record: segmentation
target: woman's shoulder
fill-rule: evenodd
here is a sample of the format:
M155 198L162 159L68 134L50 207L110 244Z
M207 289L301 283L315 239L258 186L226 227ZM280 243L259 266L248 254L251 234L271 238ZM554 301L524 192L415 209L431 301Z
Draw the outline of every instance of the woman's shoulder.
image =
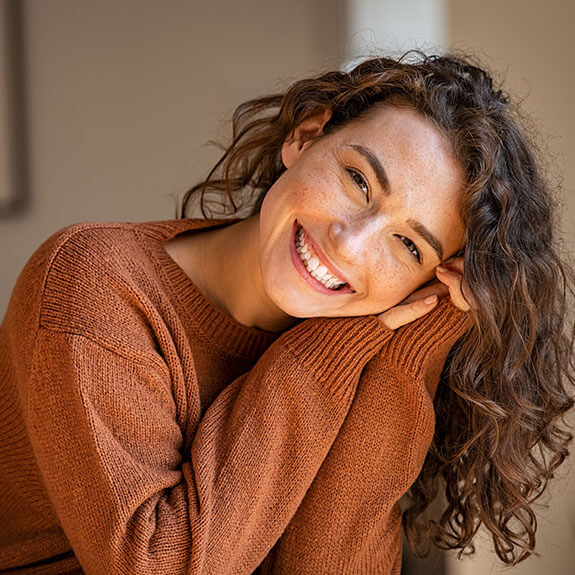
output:
M142 222L102 222L76 223L63 227L43 242L26 264L28 271L44 276L63 275L76 275L79 270L93 274L116 267L121 271L126 269L125 263L136 260L145 260L149 251L161 246L167 241L181 233L211 225L209 221L185 219Z
M41 291L45 291L51 281L66 281L74 284L84 282L92 277L98 277L102 282L111 278L110 274L115 267L118 271L123 270L123 263L141 254L142 248L138 241L137 230L143 224L123 223L76 223L60 229L43 242L28 261L24 268L20 280L27 284L38 283Z
M159 248L165 240L195 226L193 221L171 220L160 222L130 223L78 223L64 227L45 240L28 261L16 283L8 311L28 321L53 329L84 333L92 327L121 321L125 324L129 317L140 318L144 307L153 308L152 298L161 299L165 288L161 283L153 255L154 250Z
M181 219L177 220L163 220L143 222L95 222L73 223L58 230L42 243L35 255L47 255L50 260L67 248L81 247L82 253L89 254L94 250L103 247L108 250L116 250L120 253L125 253L126 248L138 249L142 242L142 238L148 239L151 243L155 242L162 243L181 233L208 226L213 222L206 220Z

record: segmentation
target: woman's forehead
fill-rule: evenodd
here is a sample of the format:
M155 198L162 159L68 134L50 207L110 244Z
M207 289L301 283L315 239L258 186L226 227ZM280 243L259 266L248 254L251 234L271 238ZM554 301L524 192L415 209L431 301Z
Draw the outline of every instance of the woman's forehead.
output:
M437 144L451 148L448 136L429 118L408 104L383 102L373 106L361 116L347 124L343 129L350 133L373 139L380 137L396 137L409 132L410 138L427 139Z

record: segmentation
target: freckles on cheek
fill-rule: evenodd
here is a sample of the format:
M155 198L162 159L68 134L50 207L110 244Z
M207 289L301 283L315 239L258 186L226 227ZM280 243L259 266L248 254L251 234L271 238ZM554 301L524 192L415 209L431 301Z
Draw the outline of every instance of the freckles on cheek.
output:
M306 185L301 185L293 192L293 197L294 201L300 204L311 202L313 202L314 195L311 189Z
M416 276L412 270L407 270L402 266L395 266L392 270L388 269L383 273L379 275L378 288L379 301L386 306L386 310L398 304L404 300L421 286L426 280Z

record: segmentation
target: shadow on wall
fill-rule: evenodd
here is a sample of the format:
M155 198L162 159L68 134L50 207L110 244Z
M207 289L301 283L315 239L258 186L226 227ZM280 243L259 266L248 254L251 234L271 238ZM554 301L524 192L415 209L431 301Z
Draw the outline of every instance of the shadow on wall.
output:
M23 66L24 62L23 51L22 3L17 0L0 0L0 219L14 217L23 212L28 203L28 187L26 179L27 170L26 161L25 130L24 79Z
M446 575L446 566L445 555L440 551L432 551L428 557L421 559L415 555L404 540L403 551L403 555L401 575Z

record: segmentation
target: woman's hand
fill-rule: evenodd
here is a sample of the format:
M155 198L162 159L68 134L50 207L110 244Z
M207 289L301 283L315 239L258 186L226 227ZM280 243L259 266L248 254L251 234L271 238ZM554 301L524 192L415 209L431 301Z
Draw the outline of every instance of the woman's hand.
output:
M436 268L436 275L439 281L434 280L414 292L399 304L377 316L389 330L395 330L424 316L436 306L439 298L449 295L454 306L465 312L471 310L470 297L465 295L466 289L463 277L463 257L449 258Z
M463 257L455 257L447 260L436 268L436 276L448 290L451 301L455 307L466 312L474 307L474 303L469 293L468 287L463 278L464 261Z

